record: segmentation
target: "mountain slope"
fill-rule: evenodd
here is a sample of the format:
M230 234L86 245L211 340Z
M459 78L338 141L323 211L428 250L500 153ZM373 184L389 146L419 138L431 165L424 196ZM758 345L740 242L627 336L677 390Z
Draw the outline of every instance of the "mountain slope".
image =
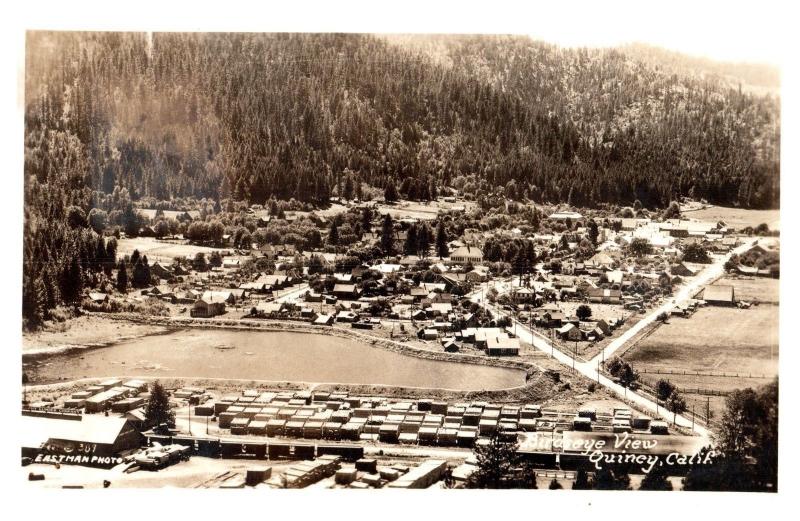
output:
M360 35L213 34L154 34L152 44L141 34L29 33L26 78L26 174L46 182L55 167L47 157L55 130L80 160L74 181L103 194L124 187L135 197L230 197L262 203L271 196L323 203L348 174L377 187L411 178L405 186L451 185L457 178L473 180L477 190L503 186L511 196L584 205L641 201L648 206L663 206L678 196L702 197L719 204L764 207L776 206L779 194L779 100L740 91L722 82L670 73L614 50L564 50L523 37L429 37L397 39ZM425 197L425 190L415 190L412 196Z

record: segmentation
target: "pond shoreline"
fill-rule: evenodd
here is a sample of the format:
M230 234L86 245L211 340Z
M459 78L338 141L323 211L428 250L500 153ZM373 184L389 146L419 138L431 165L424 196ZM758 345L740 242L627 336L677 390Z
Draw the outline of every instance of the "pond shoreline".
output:
M313 334L356 340L367 346L378 348L413 357L431 360L481 365L524 371L528 374L545 370L532 362L507 358L495 358L470 354L438 352L415 347L398 341L382 338L351 330L328 326L315 326L306 322L242 319L206 319L159 317L147 317L129 314L103 315L111 320L155 326L162 328L149 334L141 335L131 338L140 338L168 334L184 329L214 329ZM107 342L78 345L63 346L59 348L23 351L22 356L23 362L45 358L55 355L67 354L73 351L110 347L123 341L131 339L122 337Z
M143 320L128 320L129 315L122 317L106 313L84 312L80 315L69 319L65 322L53 324L48 328L36 331L22 331L22 362L65 354L75 351L107 347L123 341L170 333L172 329Z
M424 395L432 389L442 393L477 392L523 388L533 376L543 374L533 364L520 360L488 358L479 354L455 354L436 351L337 327L315 326L304 323L246 320L154 319L137 316L137 320L159 328L158 335L48 354L23 355L25 371L31 384L59 383L84 378L106 377L137 378L143 376L184 381L194 379L247 380L330 388L343 385L373 393L377 387L403 388L405 394Z

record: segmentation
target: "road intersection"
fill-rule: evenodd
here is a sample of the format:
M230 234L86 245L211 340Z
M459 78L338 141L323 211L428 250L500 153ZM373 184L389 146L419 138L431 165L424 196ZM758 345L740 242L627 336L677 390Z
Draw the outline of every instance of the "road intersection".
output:
M513 321L508 331L515 331L518 339L551 356L562 364L591 379L620 397L668 421L673 422L682 427L690 428L696 433L706 438L710 438L709 431L686 416L673 414L645 395L629 390L604 375L600 371L601 363L630 342L641 331L656 320L663 313L669 313L676 303L684 302L692 298L707 284L711 283L724 273L724 265L733 254L741 254L753 246L758 239L750 239L724 256L718 257L693 278L680 287L676 295L652 310L634 325L604 348L602 352L590 360L584 361L575 358L555 347L549 340L518 321L499 306L488 302L486 296L492 287L501 294L510 292L514 286L514 278L501 281L483 283L478 289L469 295L471 300L482 305L496 316L507 316Z

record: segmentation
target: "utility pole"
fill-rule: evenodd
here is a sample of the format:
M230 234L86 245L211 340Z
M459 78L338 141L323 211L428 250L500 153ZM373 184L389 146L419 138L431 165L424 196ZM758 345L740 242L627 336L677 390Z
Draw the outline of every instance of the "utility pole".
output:
M573 352L572 363L573 372L575 372L575 361L577 354L577 342L576 340Z
M692 407L692 419L691 426L692 434L694 431L695 413L695 406L693 402Z

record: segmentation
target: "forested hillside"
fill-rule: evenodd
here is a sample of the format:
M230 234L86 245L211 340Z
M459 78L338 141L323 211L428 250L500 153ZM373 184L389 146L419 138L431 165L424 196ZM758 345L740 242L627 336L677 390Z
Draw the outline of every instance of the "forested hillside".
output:
M463 176L473 188L511 185L509 196L580 205L641 201L647 206L663 206L683 194L722 204L761 207L775 206L778 200L779 100L738 91L727 82L680 76L612 50L564 50L522 37L428 37L417 41L359 35L154 34L151 42L144 34L29 33L26 69L26 176L45 182L54 175L71 177L73 184L110 194L115 187L126 188L132 196L235 198L261 203L271 196L324 203L347 172L380 189L389 180L413 179L411 197L426 198L430 184L443 188ZM53 146L65 157L52 157Z
M202 206L217 212L234 200L262 204L274 198L325 206L331 196L372 187L367 193L426 200L451 187L477 199L499 189L505 197L580 206L641 202L648 207L664 207L682 195L716 203L761 208L777 206L779 195L779 99L769 95L756 95L715 77L678 74L679 69L655 65L614 50L564 50L522 37L390 37L369 35L54 33L27 33L24 144L25 206L23 316L41 318L43 309L79 300L82 281L110 276L116 255L115 247L92 230L96 216L133 234L139 229L134 207L142 200L204 199Z

